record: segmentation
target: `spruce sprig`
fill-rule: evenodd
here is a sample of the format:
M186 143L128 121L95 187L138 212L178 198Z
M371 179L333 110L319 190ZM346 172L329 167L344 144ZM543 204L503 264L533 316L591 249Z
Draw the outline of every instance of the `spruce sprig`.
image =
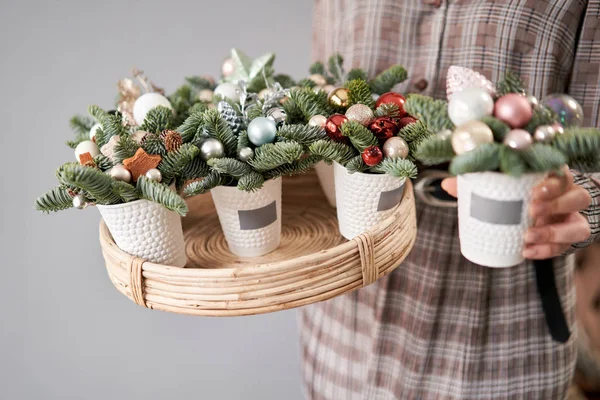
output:
M371 91L368 84L365 80L361 79L355 79L348 82L347 87L349 91L349 105L360 104L367 105L370 109L374 108L375 104L375 100L373 99Z
M73 207L73 201L72 197L69 193L67 188L63 186L59 186L50 190L39 197L37 199L35 203L35 209L46 213L59 211Z
M183 193L187 196L193 196L203 194L209 192L213 188L226 184L227 180L222 175L217 172L213 170L208 173L202 180L195 181L186 186Z
M492 130L494 137L495 141L502 142L507 134L510 130L510 128L507 124L496 118L491 116L486 116L480 120L485 123Z
M164 130L171 129L175 128L175 120L173 111L169 108L163 106L159 106L150 110L147 114L142 125L140 126L140 130L158 134Z
M514 177L519 177L528 171L528 167L523 158L520 152L512 149L507 146L500 146L499 153L499 167L502 172Z
M274 179L283 176L289 176L300 173L303 173L311 169L317 162L321 161L321 157L313 155L302 159L289 164L285 164L281 166L266 172L263 174L265 179L265 180Z
M166 185L147 178L144 176L139 176L137 183L137 188L140 198L155 202L161 205L169 210L177 212L179 215L184 216L189 211L186 203L177 193L173 191Z
M262 175L254 171L250 171L250 172L240 177L237 184L237 189L250 192L260 189L263 185L265 180Z
M512 72L508 71L503 79L497 83L497 93L499 97L506 94L511 93L525 94L525 85L519 76Z
M67 145L72 148L75 148L81 142L89 139L90 130L94 124L94 121L86 116L77 115L72 117L69 123L71 128L75 135L75 138L72 140L67 142Z
M199 110L190 114L188 118L176 130L181 134L183 142L186 143L191 142L197 135L202 133L204 124L204 111Z
M204 128L206 133L210 137L218 139L224 145L226 156L235 156L237 151L237 146L238 142L237 138L232 131L229 125L222 117L218 110L214 109L210 109L204 113Z
M284 125L278 130L277 135L287 140L291 140L299 143L306 147L315 142L322 139L325 139L327 136L324 130L320 127L301 124L294 124L292 125Z
M566 164L567 160L563 153L551 146L540 143L534 143L531 147L523 151L523 157L531 172L535 172L558 171Z
M357 80L358 79L366 81L368 80L367 72L362 69L358 68L354 68L349 71L346 77L347 81Z
M440 100L435 100L430 97L417 94L409 94L405 103L405 111L414 117L420 120L433 132L438 132L444 129L454 129L454 125L449 118L447 110L447 102Z
M231 176L235 178L239 178L251 172L252 172L252 168L246 163L233 158L223 157L225 158L216 158L208 160L207 164L211 167L217 172L221 174Z
M455 154L451 144L450 138L442 138L438 136L434 136L424 141L419 144L415 153L415 158L421 161L423 164L428 166L442 164L451 161Z
M344 165L349 172L349 173L362 172L363 172L369 169L369 168L364 162L362 158L363 157L359 155L357 156L356 156L351 159Z
M495 143L487 143L479 146L472 150L456 156L451 162L449 170L452 175L460 175L468 173L490 171L495 171L499 165L499 149L502 145Z
M359 152L363 152L367 148L372 146L376 146L378 143L377 139L374 134L361 124L355 121L347 121L341 126L341 130L343 135L349 138L352 144Z
M256 148L254 158L248 162L258 172L264 172L281 166L285 164L291 163L300 158L304 154L303 146L299 143L291 141L284 142L268 143Z
M84 191L97 203L106 205L118 203L120 200L119 196L113 192L112 187L113 180L110 176L95 168L76 164L69 163L63 166L60 171L59 181L71 187L74 187Z
M122 181L118 181L114 180L112 183L112 189L115 194L118 195L121 200L126 203L127 202L134 201L139 199L139 194L135 187L128 183Z
M395 118L400 116L399 106L393 103L384 103L379 106L375 111L375 117L388 117Z
M416 178L418 173L416 165L408 159L394 158L388 158L386 157L376 166L369 169L373 172L378 173L385 173L395 177L412 179Z
M313 143L309 147L309 154L319 157L329 162L334 161L344 165L352 158L356 156L357 151L349 145L324 139L325 140L319 140Z
M385 70L375 77L370 83L371 91L377 94L382 94L391 91L394 86L405 81L408 76L407 72L401 65L395 65Z
M158 167L158 168L162 175L163 182L170 183L175 178L181 175L185 167L193 161L200 151L197 146L190 143L187 143L180 146L177 150L167 153L162 159Z
M132 157L138 149L139 145L128 135L121 135L117 143L114 148L114 153L113 158L116 163L121 163L124 159Z

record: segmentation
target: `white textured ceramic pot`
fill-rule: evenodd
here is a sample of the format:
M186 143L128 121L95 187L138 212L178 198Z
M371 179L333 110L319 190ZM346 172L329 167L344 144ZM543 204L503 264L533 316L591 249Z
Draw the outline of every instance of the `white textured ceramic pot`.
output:
M329 204L333 207L336 207L335 183L334 180L334 169L333 165L321 161L315 165L315 168L320 184Z
M392 214L393 210L400 202L403 194L405 179L383 174L349 173L347 169L338 163L334 163L334 171L336 194L337 212L340 234L349 240L368 230L384 220Z
M465 258L479 265L498 268L514 266L525 260L522 256L524 234L530 223L528 215L528 211L532 189L544 179L545 174L526 174L519 178L496 172L483 172L462 175L458 176L457 188L458 192L459 232L461 247L461 252Z
M138 200L132 202L113 205L97 205L101 215L118 247L130 254L152 262L180 267L184 267L187 260L180 216L175 212L167 209L157 203L146 200Z
M282 184L281 178L265 181L262 188L254 192L248 192L240 190L235 187L220 186L211 190L212 196L225 237L231 252L242 257L254 257L266 254L276 249L280 245L281 231L281 206Z

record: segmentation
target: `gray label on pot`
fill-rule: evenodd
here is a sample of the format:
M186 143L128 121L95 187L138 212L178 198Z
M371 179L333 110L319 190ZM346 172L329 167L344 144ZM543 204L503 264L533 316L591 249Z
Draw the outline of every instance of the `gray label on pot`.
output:
M482 197L473 193L471 196L471 203L470 216L483 222L502 225L515 225L521 223L523 204L523 200L509 201L501 201Z
M276 201L275 201L261 208L250 210L239 210L238 213L241 230L252 230L265 227L271 224L277 220L277 212Z
M381 192L378 205L377 211L383 211L388 210L394 207L399 204L402 198L403 193L404 189L404 184L396 189L389 191L385 191Z

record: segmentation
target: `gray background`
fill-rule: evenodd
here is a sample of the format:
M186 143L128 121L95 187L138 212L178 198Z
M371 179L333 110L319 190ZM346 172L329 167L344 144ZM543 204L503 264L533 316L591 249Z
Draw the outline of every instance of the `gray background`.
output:
M7 399L298 399L302 398L295 311L253 317L218 319L174 315L142 309L117 292L107 277L98 242L99 215L96 209L72 210L47 216L32 210L35 197L55 184L54 168L74 158L73 152L62 143L72 137L67 122L74 113L84 113L88 103L110 108L116 94L116 80L126 76L133 65L142 69L158 84L170 92L183 82L183 76L208 73L217 76L221 61L234 45L254 57L271 50L278 54L275 67L298 78L306 74L310 59L311 1L226 0L222 1L1 1L0 10L0 110L2 154L2 265L0 279L2 318L0 326L0 398Z

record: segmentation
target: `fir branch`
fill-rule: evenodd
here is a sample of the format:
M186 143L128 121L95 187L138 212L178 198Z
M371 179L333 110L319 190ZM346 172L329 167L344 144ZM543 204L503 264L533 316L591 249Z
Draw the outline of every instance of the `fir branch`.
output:
M286 119L287 123L291 124L306 123L309 121L305 117L297 102L292 99L288 95L288 100L283 103L282 106L286 114ZM299 89L292 89L290 92L290 96L294 91ZM262 116L262 110L261 113Z
M366 72L362 69L358 68L354 68L349 71L346 77L347 81L358 80L362 80L367 81L368 77Z
M415 158L422 162L423 164L428 166L442 164L451 161L455 154L451 144L451 140L450 137L446 138L442 138L437 135L425 140L419 144L415 152Z
M163 131L163 130L172 129L175 127L175 120L173 112L171 109L163 106L157 106L149 111L146 115L146 117L143 123L140 127L140 131L141 130L153 133L159 133Z
M400 116L399 106L393 103L384 103L379 106L375 111L375 117L382 117L387 116L385 117L395 118Z
M238 181L237 185L237 189L249 192L255 191L259 189L263 186L265 180L263 176L255 171L252 171L247 174L243 175Z
M202 194L209 192L213 188L226 184L226 179L217 172L215 171L210 171L206 177L201 180L190 183L184 190L184 194L187 196L194 196Z
M600 159L598 155L584 155L570 160L568 164L571 169L574 169L580 172L588 173L591 172L596 172L600 171Z
M321 157L316 156L312 155L305 158L301 160L294 161L293 163L283 165L277 168L271 170L264 173L265 180L274 179L283 176L290 176L292 175L306 172L312 168L317 162L321 161Z
M448 116L447 109L447 102L440 100L435 100L430 97L417 94L409 94L404 107L406 112L412 116L420 120L433 132L438 132L444 129L449 129L453 130L454 126Z
M298 86L301 88L308 88L312 89L312 88L316 87L316 83L313 81L307 78L303 78L305 79L300 80L297 85Z
M101 124L102 128L96 131L96 142L100 149L103 145L107 144L111 137L116 135L120 136L129 134L128 129L123 124L122 116L120 113L110 114L94 104L88 107L88 112L97 122Z
M284 74L278 74L274 76L273 75L273 80L281 85L282 88L289 88L295 85L296 83L292 77L288 75Z
M232 158L216 158L208 160L207 163L214 170L219 173L223 175L227 175L231 176L235 178L239 178L244 175L252 172L252 168L246 163L236 159Z
M248 162L259 172L264 172L295 161L299 159L303 154L303 146L297 142L289 141L284 142L269 143L256 148L254 158Z
M184 78L188 84L192 86L196 91L205 90L205 89L214 90L215 86L214 83L207 79L203 77L199 76L192 76Z
M361 124L355 121L349 121L344 123L341 127L341 131L343 135L349 138L355 148L360 152L364 151L367 147L376 146L378 143L377 139L374 134Z
M407 125L399 131L398 136L399 136L409 143L414 142L420 142L435 135L434 133L430 132L425 124L420 120L415 122Z
M525 94L525 85L519 76L510 71L508 71L503 79L497 83L497 95L500 96L511 93Z
M367 106L372 109L375 105L375 101L372 96L369 86L365 80L359 79L348 81L347 87L349 91L349 105L360 104L368 105Z
M391 91L394 86L405 81L408 77L407 72L401 65L395 65L385 70L374 78L370 83L371 91L377 94L382 94Z
M507 146L500 146L499 153L499 165L500 171L506 174L510 175L514 177L519 177L523 174L527 172L528 167L520 153L520 152L514 150Z
M551 125L557 121L557 117L553 110L548 107L540 105L533 109L533 114L531 119L529 123L523 128L533 134L535 132L536 128L542 125Z
M162 181L166 183L170 183L172 179L181 175L185 166L193 161L200 151L196 146L190 143L185 143L177 149L164 155L158 167L158 168L162 175Z
M202 102L197 102L188 110L188 114L186 118L195 113L202 113L208 110L208 105Z
M77 115L71 118L70 122L70 126L75 135L74 140L67 142L67 145L72 148L74 148L80 143L85 140L89 140L90 131L93 125L94 125L94 121L85 116Z
M198 134L202 133L204 125L204 113L200 111L196 111L191 114L179 127L177 130L182 136L183 143L188 143L192 141Z
M566 164L567 160L566 157L558 150L548 145L540 143L535 143L528 149L523 151L522 154L523 159L529 167L529 171L536 172L558 171Z
M173 191L165 184L148 179L144 176L139 176L137 183L137 188L140 198L148 200L159 204L169 210L174 211L184 217L188 212L188 208L186 203L177 193Z
M204 113L204 128L207 135L218 140L224 145L226 156L235 157L237 152L237 146L238 142L237 138L232 131L228 123L222 117L218 110L214 109L210 109Z
M128 183L120 181L113 180L112 186L112 190L115 194L119 196L122 201L126 203L127 202L134 201L139 199L139 194L135 187Z
M179 178L184 182L189 180L201 178L206 177L209 173L210 169L206 163L197 155L193 160L186 164L182 170Z
M566 128L563 135L557 134L552 144L557 149L563 153L567 157L567 162L570 166L574 161L583 157L597 156L600 148L600 130L591 128Z
M490 171L494 171L498 169L499 163L499 147L502 145L495 143L487 143L479 146L472 150L459 155L454 158L450 166L449 170L452 175L460 175L468 173Z
M247 120L251 121L252 120L258 117L264 116L263 110L263 106L264 102L262 100L258 100L257 103L253 104L247 108Z
M116 163L122 163L123 160L132 157L138 149L139 147L138 143L132 139L129 135L124 135L119 137L119 141L117 143L114 148L114 153L113 158Z
M174 111L174 116L172 124L174 126L178 126L185 121L190 114L190 110L196 103L200 103L200 101L196 94L190 85L182 85L168 98Z
M71 187L75 187L84 191L97 203L106 205L118 203L120 200L119 196L112 192L112 187L113 179L108 175L98 169L92 167L84 166L77 164L66 164L61 168L59 181Z
M315 74L326 75L326 72L325 67L323 63L319 61L317 61L312 64L309 69L310 74Z
M499 142L503 141L506 135L510 130L509 126L500 120L494 117L490 116L485 117L480 120L489 126L493 133L495 141Z
M107 157L102 154L98 154L100 155L95 156L93 160L96 165L101 171L105 171L113 167L114 163Z
M362 172L363 172L370 168L364 163L364 162L361 155L358 155L349 160L344 166L346 167L349 172L349 173Z
M63 186L59 186L50 190L42 195L36 199L35 205L35 209L46 213L59 211L73 207L73 197L69 194L68 189Z
M309 147L309 153L312 155L317 156L329 162L334 161L344 165L352 158L355 156L357 151L352 147L343 143L335 142L326 139L324 140L319 140L313 143Z
M314 90L305 88L291 90L287 100L283 105L287 115L289 124L300 123L306 123L312 117L316 115L328 115L332 113L332 110L327 100L327 94L323 91L314 92ZM290 114L287 114L288 108L293 115L297 111L292 108L297 108L302 115L299 122L294 120L298 119L291 115L294 121L290 120Z
M344 60L340 53L336 53L329 58L328 63L328 69L330 74L336 82L342 82L344 74L343 64Z
M415 164L409 160L405 159L397 158L388 158L386 157L376 166L369 169L373 172L378 173L384 173L396 177L413 179L417 177L418 170Z
M154 155L157 154L163 156L167 154L166 147L161 139L159 134L152 133L148 133L144 138L141 148L142 147L146 153Z
M242 148L248 147L252 148L253 146L249 139L246 131L241 131L237 139L238 140L237 149L238 153Z
M317 126L313 126L298 124L292 125L284 125L278 130L277 135L283 138L297 142L307 147L311 144L319 140L327 138L327 136L323 128Z

